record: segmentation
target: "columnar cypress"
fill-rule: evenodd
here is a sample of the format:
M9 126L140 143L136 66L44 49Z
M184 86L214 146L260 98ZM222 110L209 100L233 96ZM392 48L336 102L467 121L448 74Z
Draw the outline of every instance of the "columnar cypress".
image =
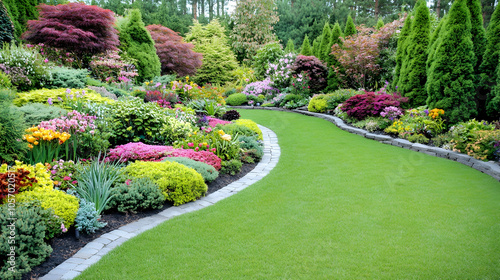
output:
M444 36L444 30L446 30L442 27L446 24L447 18L447 15L440 20L438 25L437 27L432 34L430 39L429 46L427 62L426 63L427 73L429 76L430 65L431 67L433 60L434 62L435 53L441 41L440 39Z
M430 32L430 15L429 10L424 0L419 0L416 5L415 16L412 23L412 29L409 37L408 38L408 63L404 73L400 74L405 83L401 85L399 89L403 96L409 97L409 106L414 107L425 105L427 97L427 92L425 89L425 85L427 77L426 70L426 65Z
M342 67L334 55L330 54L333 44L341 44L340 38L342 35L342 31L337 21L332 30L330 42L326 51L327 56L326 61L328 68L328 75L327 79L328 85L325 91L333 91L339 89L340 80L337 74L332 67Z
M305 35L300 52L300 54L301 54L305 56L312 56L313 54L309 40L308 36L306 35Z
M286 46L284 50L284 53L295 53L295 47L293 39L289 38L289 39Z
M4 43L9 43L14 40L14 27L6 9L1 1L0 2L0 47L2 47Z
M355 25L351 16L349 15L347 19L345 28L344 33L344 37L347 37L357 33L357 31Z
M486 111L489 117L497 121L500 117L500 67L497 67L496 74L497 79L496 84L492 89L490 96L489 102L487 104ZM498 63L500 66L500 61Z
M467 5L471 15L471 28L472 39L474 46L474 52L477 60L474 68L477 75L479 72L479 67L482 62L483 56L486 46L486 32L483 26L483 18L481 8L481 0L467 0Z
M146 29L139 10L134 8L127 17L126 21L120 29L120 34L119 35L121 44L120 48L128 53L132 57L137 60L138 80L140 82L154 78L156 76L160 76L161 72L161 64L155 48L153 39L147 29Z
M408 14L406 18L398 40L397 46L396 57L396 61L395 74L393 84L394 87L398 86L402 66L407 54L406 49L407 44L406 43L408 37L409 37L411 30L411 26L412 22L411 15Z
M319 50L321 38L321 36L317 37L313 42L312 47L312 51L314 56L319 57L319 52L320 54Z
M496 77L492 74L497 72L500 56L500 5L498 5L492 15L490 22L486 31L487 45L483 56L483 60L479 68L480 76L480 85L482 88L481 92L486 98L486 102L487 112L490 117L496 115L495 108L492 104L490 104L495 95L495 94L492 90L496 83Z
M328 48L331 41L332 33L329 22L326 22L323 29L319 50L319 54L318 58L325 63L328 55Z
M379 30L380 28L384 26L384 21L382 19L378 19L376 26L376 29Z
M445 32L441 43L436 51L434 60L431 66L427 82L428 90L428 94L427 105L431 108L440 108L445 110L445 117L449 119L450 123L455 123L473 118L477 115L476 105L474 99L474 67L476 60L474 56L471 29L470 13L466 5L466 0L456 0L453 4L449 12L449 17L445 27Z

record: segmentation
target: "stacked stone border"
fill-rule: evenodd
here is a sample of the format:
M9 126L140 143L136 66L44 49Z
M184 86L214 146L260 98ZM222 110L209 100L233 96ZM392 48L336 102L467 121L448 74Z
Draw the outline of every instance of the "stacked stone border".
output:
M247 109L258 109L284 111L299 113L305 115L321 118L333 123L341 129L364 137L370 139L383 143L427 154L432 156L439 157L459 162L487 174L500 181L500 165L492 161L486 162L476 159L468 155L440 148L417 143L413 143L407 140L398 138L394 138L390 136L371 133L365 130L348 125L341 119L331 115L320 113L316 113L298 109L290 110L280 108L266 107L240 106L233 106L230 108Z
M39 280L53 280L72 279L81 274L81 272L99 260L106 254L119 245L145 231L153 228L165 221L182 214L192 212L213 205L219 201L235 194L265 177L277 164L281 153L276 134L268 128L258 125L263 134L264 150L264 154L261 160L253 170L240 179L209 195L198 200L178 206L171 207L155 215L143 218L102 235L98 238L87 244L74 255L56 267Z

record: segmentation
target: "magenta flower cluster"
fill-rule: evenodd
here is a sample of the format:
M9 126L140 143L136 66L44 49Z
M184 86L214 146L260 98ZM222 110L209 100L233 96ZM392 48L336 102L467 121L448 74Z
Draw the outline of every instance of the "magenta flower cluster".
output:
M219 124L223 125L228 124L232 123L231 122L222 120L212 117L209 116L207 117L209 126L213 128L214 127L218 125Z
M384 110L379 114L383 117L386 117L392 121L396 118L402 115L403 115L403 113L401 109L397 107L393 106L391 106L384 108Z
M91 116L83 115L79 112L75 110L71 111L73 112L68 112L67 116L63 116L60 118L53 119L48 121L42 121L39 126L40 128L49 129L56 131L66 132L72 135L82 133L90 129L90 133L94 135L94 130L96 127L94 123L96 116Z
M259 81L248 84L242 92L248 96L248 95L252 95L256 96L261 95L261 94L265 96L268 95L273 96L278 93L279 93L279 90L270 86L274 83L268 78L262 81Z
M176 149L171 146L151 145L147 145L140 142L135 142L117 146L108 153L107 161L119 161L125 162L133 160L150 161L160 161L166 157L185 157L197 161L206 163L212 166L218 170L221 168L221 159L211 152L207 151L197 151L190 149Z

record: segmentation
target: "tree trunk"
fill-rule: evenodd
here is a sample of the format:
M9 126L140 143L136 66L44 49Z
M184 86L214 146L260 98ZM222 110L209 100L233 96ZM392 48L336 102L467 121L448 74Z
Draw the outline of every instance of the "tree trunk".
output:
M192 7L193 17L196 21L197 19L197 0L192 0Z
M214 8L213 1L215 0L208 0L209 10L209 20L211 21L213 18L213 6Z
M215 0L217 1L216 6L217 13L217 17L220 17L220 0Z
M379 12L379 0L375 0L375 7L374 11L375 15L375 20L378 20Z
M205 17L205 0L200 0L201 2L201 11L199 15Z
M225 9L225 0L221 0L221 15L224 16L225 12L224 7Z
M437 0L436 5L436 13L438 18L440 18L441 6L441 0Z

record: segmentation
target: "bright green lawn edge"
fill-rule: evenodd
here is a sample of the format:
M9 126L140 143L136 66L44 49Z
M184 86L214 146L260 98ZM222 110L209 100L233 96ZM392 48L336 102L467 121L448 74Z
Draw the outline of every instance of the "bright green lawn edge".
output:
M262 110L239 110L243 118L248 118L271 129L277 134L281 151L280 161L268 176L245 190L210 207L174 218L132 239L109 253L100 261L85 271L78 279L360 279L497 279L500 275L500 183L493 178L460 163L380 143L343 131L325 120L293 113Z

